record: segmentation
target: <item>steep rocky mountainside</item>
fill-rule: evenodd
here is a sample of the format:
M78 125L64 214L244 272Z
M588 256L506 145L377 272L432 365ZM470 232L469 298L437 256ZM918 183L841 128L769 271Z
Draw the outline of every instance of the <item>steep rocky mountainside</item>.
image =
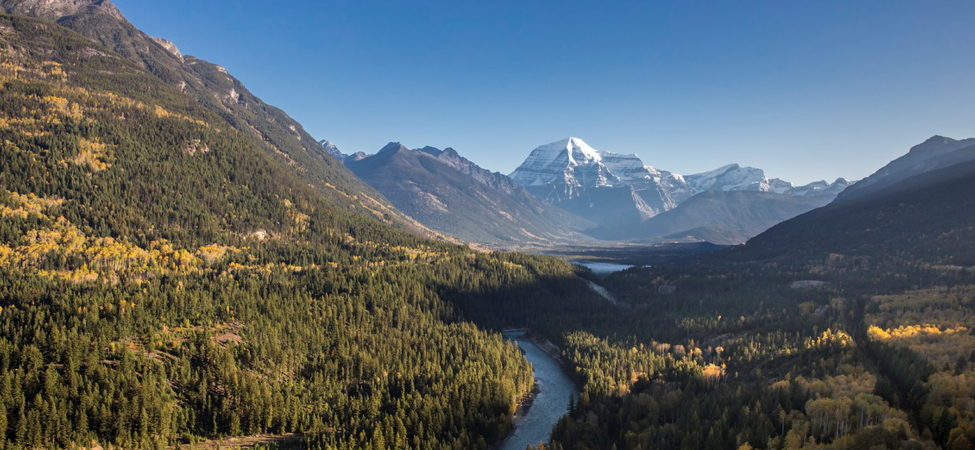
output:
M2 0L0 4L5 12L32 16L55 22L102 44L168 84L189 95L198 102L224 119L236 130L261 142L268 152L297 171L301 177L321 190L347 209L368 211L383 221L401 224L417 232L425 232L421 226L397 211L380 195L357 179L332 157L295 121L282 111L263 102L219 65L181 54L174 44L166 40L149 36L131 24L110 0Z

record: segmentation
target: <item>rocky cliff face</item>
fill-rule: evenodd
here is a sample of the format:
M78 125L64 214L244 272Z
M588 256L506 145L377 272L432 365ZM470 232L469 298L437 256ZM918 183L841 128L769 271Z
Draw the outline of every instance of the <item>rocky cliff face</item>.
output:
M170 53L181 61L185 62L182 54L174 43L166 39L161 38L151 37L153 41L160 45Z

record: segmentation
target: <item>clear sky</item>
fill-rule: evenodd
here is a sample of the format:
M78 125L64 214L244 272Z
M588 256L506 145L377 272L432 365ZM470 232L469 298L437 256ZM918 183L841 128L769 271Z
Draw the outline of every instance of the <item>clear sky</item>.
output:
M114 0L131 21L146 32L173 40L183 52L223 65L259 97L291 114L316 138L333 140L343 151L374 153L390 140L410 146L450 146L483 167L509 174L535 146L576 135L597 149L639 154L648 165L685 174L708 170L732 162L764 168L768 175L796 182L865 176L934 134L958 138L975 137L975 2L969 0L785 1L466 1L418 2L396 1Z

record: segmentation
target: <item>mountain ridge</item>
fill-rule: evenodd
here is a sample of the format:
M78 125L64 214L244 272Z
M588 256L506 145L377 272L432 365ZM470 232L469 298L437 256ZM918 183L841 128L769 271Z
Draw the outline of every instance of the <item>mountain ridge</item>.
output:
M725 251L729 257L760 260L781 259L814 261L823 259L832 253L842 256L852 257L876 254L884 250L886 243L895 242L901 249L893 256L907 262L975 266L975 246L965 237L975 219L975 197L968 195L952 195L958 192L975 192L975 159L910 177L876 191L842 201L838 201L788 220L751 239L746 245ZM950 259L943 259L942 252L952 249ZM795 246L796 241L805 243L800 249ZM922 234L916 233L918 229L930 230Z
M908 153L892 161L868 177L852 185L837 197L836 202L845 202L871 193L880 191L887 187L914 176L951 166L963 162L975 159L975 138L959 140L936 135L909 149Z

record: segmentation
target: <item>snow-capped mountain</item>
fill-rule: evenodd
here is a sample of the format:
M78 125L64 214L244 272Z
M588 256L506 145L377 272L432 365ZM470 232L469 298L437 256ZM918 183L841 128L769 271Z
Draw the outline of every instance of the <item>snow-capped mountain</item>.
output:
M535 148L524 163L509 176L537 196L591 221L613 232L601 234L619 236L620 231L677 208L697 195L714 192L740 192L764 194L732 197L713 197L718 200L695 202L696 208L706 205L713 207L724 198L734 198L737 203L728 214L734 217L734 210L747 203L751 211L748 216L742 215L741 220L748 221L755 217L784 219L795 211L801 212L827 203L850 184L842 178L833 183L822 181L800 186L775 178L769 178L761 169L730 164L711 171L685 176L646 165L638 156L621 154L595 149L579 138L572 137ZM770 207L774 201L777 214L755 214L756 208ZM752 223L744 229L761 231L775 223ZM813 201L793 202L790 198L805 198ZM692 220L680 222L693 225ZM783 203L796 206L782 207Z
M664 210L671 209L681 202L697 194L708 191L745 191L766 192L785 195L807 195L825 193L845 188L848 182L842 178L831 184L823 181L804 186L797 186L777 178L768 178L761 169L730 164L711 171L686 176L658 169L645 164L637 155L626 155L594 149L581 139L572 137L538 147L528 157L510 176L516 182L541 194L544 199L555 203L575 198L594 188L617 188L628 186L640 191L656 188L662 189L669 200L662 205Z
M625 155L597 150L585 143L582 139L572 137L541 146L532 151L527 160L510 175L513 180L526 187L548 186L559 185L564 188L555 193L553 200L561 200L570 199L580 194L583 190L596 187L615 187L652 182L660 182L673 176L668 172L662 172L645 164L635 155Z
M769 179L761 169L749 167L742 167L737 164L730 164L711 171L685 177L689 189L694 193L714 190L727 192L732 191L747 191L770 192L784 194L795 187L791 184L778 179Z
M593 149L580 138L571 137L541 146L532 151L526 161L511 174L511 178L537 196L551 203L558 204L599 223L620 218L606 216L605 212L594 200L594 194L605 201L623 202L636 211L637 216L647 218L677 206L677 201L669 196L676 188L685 184L681 177L646 165L635 155L625 155ZM586 214L586 210L592 210L593 214Z
M838 194L850 184L847 180L840 178L833 182L819 181L802 186L797 186L792 183L776 178L768 178L762 169L750 167L742 167L737 164L731 164L712 171L686 176L687 187L692 195L709 191L736 192L764 192L783 195L801 196Z
M330 141L326 140L322 140L318 142L324 149L327 153L340 160L344 160L348 155L346 155L342 152L339 149L335 144Z
M791 192L793 196L800 197L827 196L836 197L853 183L844 178L838 178L832 184L825 181L819 181L808 184L804 186L795 187Z

